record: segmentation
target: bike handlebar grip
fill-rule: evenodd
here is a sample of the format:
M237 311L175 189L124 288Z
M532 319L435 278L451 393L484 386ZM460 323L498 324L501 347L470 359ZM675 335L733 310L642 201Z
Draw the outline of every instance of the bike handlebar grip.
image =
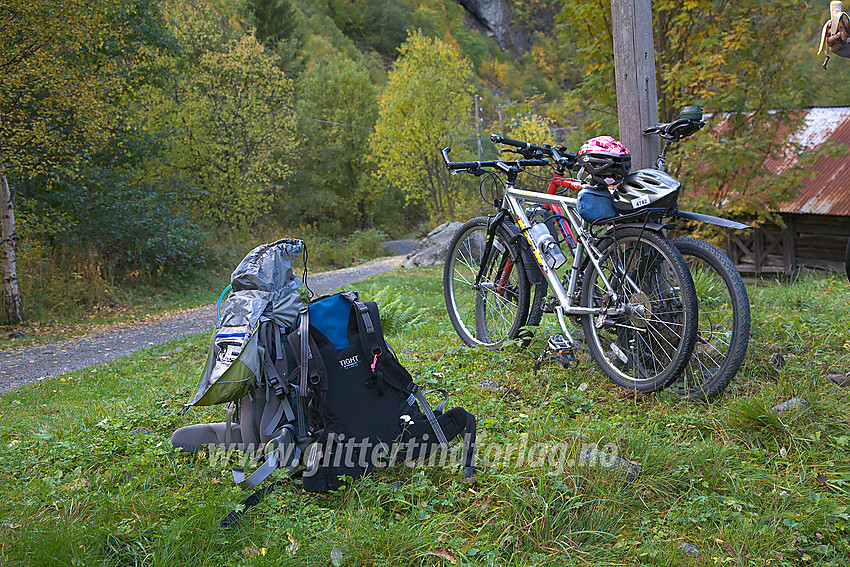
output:
M448 155L448 154L451 150L451 148L450 147L446 147L441 150L441 153L448 168L449 164L450 166L450 161Z
M506 138L494 134L490 136L493 142L511 146L523 149L529 149L535 146L526 142L519 141Z

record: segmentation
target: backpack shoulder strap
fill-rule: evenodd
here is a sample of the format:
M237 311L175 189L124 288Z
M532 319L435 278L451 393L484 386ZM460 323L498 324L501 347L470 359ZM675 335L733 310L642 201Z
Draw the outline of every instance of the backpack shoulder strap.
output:
M299 326L287 336L299 365L299 376L296 388L296 420L299 438L305 438L308 434L307 405L310 389L321 390L321 384L327 382L327 372L317 346L310 334L309 310L307 305L299 310Z

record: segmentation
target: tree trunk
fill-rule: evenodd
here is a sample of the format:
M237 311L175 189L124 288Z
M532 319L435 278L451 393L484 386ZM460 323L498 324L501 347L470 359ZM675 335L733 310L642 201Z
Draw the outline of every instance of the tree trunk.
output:
M2 220L2 231L0 231L0 264L2 264L3 296L6 314L9 322L14 324L22 322L24 317L22 304L19 292L16 271L16 234L13 199L5 173L0 173L0 220Z

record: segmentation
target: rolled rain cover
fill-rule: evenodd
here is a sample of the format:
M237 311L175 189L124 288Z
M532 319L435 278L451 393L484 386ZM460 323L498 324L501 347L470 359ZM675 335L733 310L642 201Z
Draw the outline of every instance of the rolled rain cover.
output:
M280 292L296 291L301 284L301 280L294 276L292 268L293 261L302 255L303 247L303 242L295 239L282 239L273 243L261 245L250 252L240 263L234 271L231 277L231 284L234 292L245 290L257 290L271 293Z
M231 293L223 303L221 319L218 323L206 366L195 395L186 407L193 405L213 405L237 400L258 386L263 366L257 334L261 320L274 320L283 328L294 322L302 302L299 292L303 282L293 274L293 263L303 252L303 242L295 239L283 239L273 243L260 246L251 251L240 263L231 275Z
M257 332L262 311L268 303L267 294L251 290L232 294L226 300L223 315L213 339L208 359L196 393L188 405L213 405L237 400L256 387L260 372L261 361L258 351Z

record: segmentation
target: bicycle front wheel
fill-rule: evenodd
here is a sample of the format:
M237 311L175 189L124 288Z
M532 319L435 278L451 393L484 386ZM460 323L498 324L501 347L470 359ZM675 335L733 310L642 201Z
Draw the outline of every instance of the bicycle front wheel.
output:
M486 240L490 221L489 217L478 217L466 222L458 231L451 242L444 267L443 284L447 311L452 324L464 343L471 346L484 346L497 349L508 339L518 338L527 319L529 307L529 286L518 246L511 243L507 231L500 227L496 232L489 254L484 258ZM481 281L475 281L480 271Z
M642 392L658 391L672 382L682 373L693 351L697 330L697 305L693 282L681 255L667 239L657 233L638 228L621 228L600 242L599 270L591 261L584 271L581 297L583 306L605 309L601 314L582 316L582 325L589 351L603 372L614 382L622 387Z
M694 352L684 373L674 385L681 395L698 400L710 400L722 393L737 372L746 354L750 333L750 309L748 295L742 278L730 260L716 247L704 241L692 238L678 238L671 241L683 256L689 268L697 294L699 314L698 334Z

